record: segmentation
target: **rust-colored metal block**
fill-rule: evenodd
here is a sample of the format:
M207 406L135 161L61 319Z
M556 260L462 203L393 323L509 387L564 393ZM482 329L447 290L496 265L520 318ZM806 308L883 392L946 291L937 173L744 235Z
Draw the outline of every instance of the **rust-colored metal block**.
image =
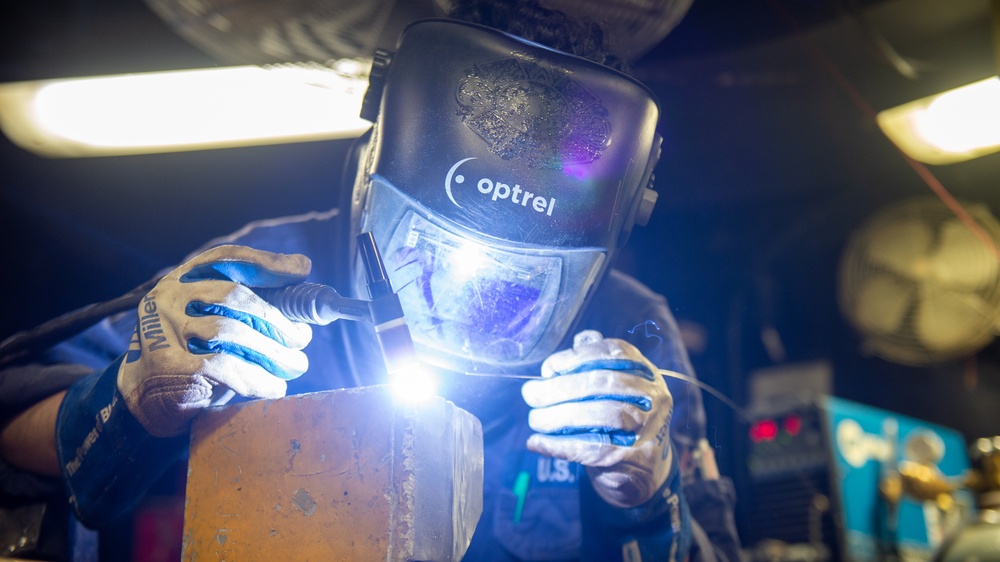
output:
M387 387L373 386L255 401L214 408L202 413L193 423L185 508L183 556L184 561L417 561L460 560L468 546L482 510L483 445L481 424L475 417L441 398L410 406L395 403Z

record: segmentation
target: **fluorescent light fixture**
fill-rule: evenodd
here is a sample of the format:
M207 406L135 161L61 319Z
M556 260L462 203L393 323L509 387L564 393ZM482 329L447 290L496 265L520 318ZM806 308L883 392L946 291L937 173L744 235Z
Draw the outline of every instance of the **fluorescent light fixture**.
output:
M1000 78L993 77L908 103L879 113L877 119L884 133L905 153L916 160L931 164L948 164L967 160L1000 151Z
M358 136L372 125L359 117L362 100L368 84L366 67L362 61L341 61L333 68L317 64L290 64L267 67L248 66L0 84L0 128L15 143L28 150L50 157L102 156L166 152L348 138Z

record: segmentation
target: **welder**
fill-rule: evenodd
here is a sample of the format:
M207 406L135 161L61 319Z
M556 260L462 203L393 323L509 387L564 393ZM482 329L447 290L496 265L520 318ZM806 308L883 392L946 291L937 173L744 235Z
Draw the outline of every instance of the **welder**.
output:
M260 290L312 281L354 298L365 298L366 278L354 243L358 233L372 233L401 306L419 359L438 375L441 394L481 419L485 438L484 509L466 560L629 560L738 559L731 482L719 476L705 439L705 420L698 390L661 376L661 370L694 374L665 299L610 266L634 226L646 222L656 199L650 179L660 151L657 101L645 86L613 68L615 59L596 46L597 30L530 2L492 4L483 9L458 1L454 19L425 20L408 26L394 52L378 54L363 114L375 124L351 154L340 209L254 223L212 243L157 281L131 313L116 315L49 351L43 362L7 369L4 384L32 379L36 395L53 394L29 408L21 403L3 431L5 494L33 473L61 477L76 517L89 527L99 527L130 509L171 460L184 453L190 421L203 409L235 395L257 398L386 382L385 363L371 322L339 321L317 327L289 319L263 297ZM492 28L517 21L518 37ZM570 36L552 49L533 41Z

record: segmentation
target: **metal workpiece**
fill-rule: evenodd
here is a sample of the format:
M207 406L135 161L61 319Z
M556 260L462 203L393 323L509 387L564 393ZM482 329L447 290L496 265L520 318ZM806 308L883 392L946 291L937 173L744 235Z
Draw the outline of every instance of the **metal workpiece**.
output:
M408 508L400 511L399 528L413 531L402 537L403 545L399 550L411 557L404 560L434 561L441 560L460 561L470 543L483 508L483 482L484 458L482 429L478 418L437 396L434 407L410 406L407 414L401 417L402 426L397 428L397 439L401 438L403 445L402 461L407 472L405 481L412 485L411 493L404 496L413 504ZM451 526L446 525L450 513Z
M393 562L460 560L465 553L482 511L483 453L482 429L478 419L439 396L415 406L396 403L388 386L373 386L246 402L211 408L196 418L192 428L183 539L183 560L307 560L320 561L382 560Z

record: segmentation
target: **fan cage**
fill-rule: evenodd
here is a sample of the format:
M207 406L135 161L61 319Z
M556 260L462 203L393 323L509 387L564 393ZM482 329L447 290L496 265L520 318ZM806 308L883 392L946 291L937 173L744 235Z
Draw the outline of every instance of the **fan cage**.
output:
M945 224L956 219L955 213L936 197L917 197L886 208L869 218L850 238L843 254L839 268L838 299L841 311L863 335L865 351L892 362L912 366L923 366L941 363L970 356L990 343L996 334L1000 318L1000 275L996 274L975 293L978 313L976 325L968 330L975 335L944 349L932 349L925 345L915 331L919 297L913 299L908 305L898 329L893 331L880 331L867 328L858 316L859 305L858 299L861 288L877 276L890 276L902 285L915 286L914 280L872 260L870 251L887 229L906 221L919 220L933 231L931 252L941 243L941 231ZM993 243L991 259L997 259L997 249L1000 245L1000 224L985 205L960 202L963 207ZM982 248L969 254L983 255Z

